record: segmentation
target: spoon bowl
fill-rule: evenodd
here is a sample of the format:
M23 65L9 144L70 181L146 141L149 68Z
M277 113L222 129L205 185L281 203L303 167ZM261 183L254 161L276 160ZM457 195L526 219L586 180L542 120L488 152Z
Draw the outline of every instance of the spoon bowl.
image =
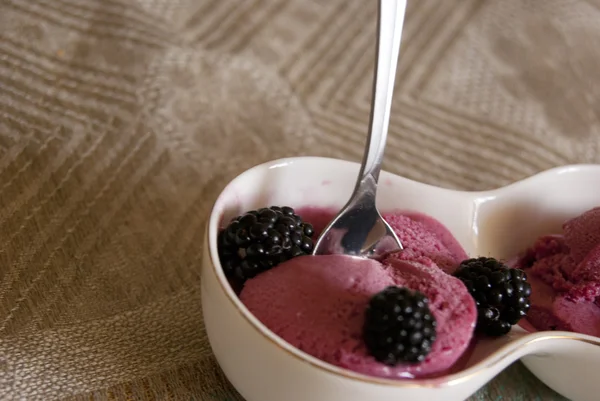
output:
M382 217L375 204L375 193L369 189L377 185L370 176L366 178L372 183L358 185L350 200L334 218L325 229L318 239L313 250L313 255L334 254L343 254L364 257L378 257L386 253L402 249L401 243L392 228Z
M218 258L217 233L222 223L248 210L271 205L287 205L297 208L309 206L340 209L351 195L353 181L361 167L357 163L324 158L302 157L272 161L246 171L229 183L217 199L210 216L204 246L202 270L202 303L206 328L211 346L219 363L229 380L247 401L320 401L388 401L409 400L454 401L464 400L519 358L541 381L572 401L595 401L600 391L600 383L592 372L600 371L600 338L568 332L530 332L516 325L507 336L495 339L478 340L453 371L440 377L410 380L387 380L363 375L328 364L295 348L270 331L247 310L227 281ZM553 169L499 189L480 192L464 192L435 187L383 172L377 202L378 209L384 211L403 210L424 213L438 220L448 228L470 256L491 255L500 258L509 258L530 244L540 235L560 231L564 221L600 204L600 192L588 189L600 187L600 165L577 165Z

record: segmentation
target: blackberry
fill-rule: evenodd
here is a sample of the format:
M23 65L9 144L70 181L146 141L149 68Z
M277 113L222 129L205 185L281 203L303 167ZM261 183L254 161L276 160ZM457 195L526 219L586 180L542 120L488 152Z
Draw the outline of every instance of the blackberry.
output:
M478 314L476 330L488 336L500 336L508 333L513 325L526 315L530 307L531 287L523 270L510 268L493 258L480 257L466 260L460 264L454 275L463 282L474 299L477 307Z
M304 223L291 207L283 207L273 206L250 211L231 220L228 226L219 232L218 239L219 256L226 276L241 284L248 279L281 263L294 257L309 254L313 249L313 240L314 228L308 223Z
M372 297L365 312L365 319L363 331L363 338L369 352L376 360L390 366L400 363L415 363L422 362L431 351L433 343L436 337L436 321L429 308L429 301L422 293L404 288L390 286Z

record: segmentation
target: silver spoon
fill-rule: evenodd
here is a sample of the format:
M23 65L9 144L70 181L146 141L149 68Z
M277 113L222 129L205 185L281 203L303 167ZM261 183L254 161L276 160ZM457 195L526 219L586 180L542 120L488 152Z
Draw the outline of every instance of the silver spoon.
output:
M344 254L365 257L376 257L388 252L402 249L402 245L395 233L381 215L376 206L376 192L385 146L389 122L394 84L406 4L406 0L378 0L378 24L377 47L369 131L361 167L355 189L348 202L325 229L315 244L313 255L326 254Z

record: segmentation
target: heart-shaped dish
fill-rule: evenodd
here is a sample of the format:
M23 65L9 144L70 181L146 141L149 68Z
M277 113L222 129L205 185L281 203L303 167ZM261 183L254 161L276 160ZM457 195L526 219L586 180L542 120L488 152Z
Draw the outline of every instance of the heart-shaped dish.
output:
M229 183L217 199L209 218L204 246L202 273L202 304L209 341L220 366L236 389L249 401L361 401L367 399L374 401L421 400L438 401L464 400L518 358L542 381L561 394L575 401L596 401L600 392L600 382L594 374L600 370L600 338L567 332L527 332L516 325L509 335L498 339L479 341L462 370L442 377L399 381L371 377L349 371L321 361L295 348L270 331L245 308L223 274L217 251L217 235L221 222L249 210L272 205L309 206L341 208L350 196L359 168L358 164L340 160L311 157L300 157L272 161L247 170ZM499 189L480 192L453 191L420 183L385 172L381 174L377 203L380 211L409 210L429 215L446 225L470 256L511 257L529 245L540 235L560 231L564 221L600 204L600 165L576 165L553 169Z

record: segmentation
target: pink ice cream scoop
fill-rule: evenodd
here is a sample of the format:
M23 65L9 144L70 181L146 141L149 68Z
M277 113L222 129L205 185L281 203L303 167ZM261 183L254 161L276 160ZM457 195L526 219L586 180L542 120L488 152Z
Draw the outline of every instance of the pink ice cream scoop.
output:
M472 336L476 317L476 310L474 302L461 281L446 274L430 262L426 265L416 262L410 262L391 257L382 263L368 259L360 259L338 255L306 256L293 259L246 282L240 298L249 310L266 326L285 340L302 351L332 364L362 373L381 377L398 378L421 377L443 372L451 367L465 351ZM418 290L430 298L430 308L437 322L437 337L433 344L433 349L424 362L417 364L403 364L392 367L382 364L369 355L362 338L362 331L366 307L371 296L392 285Z
M573 331L600 337L600 208L595 208L563 224L564 234L542 236L513 263L514 267L524 269L528 275L528 280L532 287L531 308L527 316L528 322L539 330L562 330Z
M422 216L389 215L388 219L403 241L405 252L389 255L380 262L375 260L354 258L342 255L304 256L286 262L247 281L239 297L253 314L272 331L297 348L326 362L361 373L385 378L407 378L432 376L446 373L466 350L473 335L477 314L474 301L461 281L444 272L434 261L440 261L445 270L451 271L466 256L458 244L440 224ZM371 297L389 286L405 287L422 292L429 300L429 307L437 323L437 335L431 351L422 363L390 366L379 362L369 354L362 336L366 308ZM320 210L299 211L319 232L331 214Z
M418 213L392 212L394 213L384 213L383 217L394 230L404 247L403 256L406 260L414 260L424 257L432 261L448 274L452 274L459 264L468 257L463 248L444 225L429 216ZM300 209L296 212L313 225L316 233L320 233L338 212L334 209L326 209L309 207Z
M467 259L468 256L461 246L446 227L436 220L428 216L417 213L386 213L384 218L394 230L402 243L404 247L404 251L398 254L403 260L419 260L423 258L433 261L436 265L447 273L452 274L463 260Z

